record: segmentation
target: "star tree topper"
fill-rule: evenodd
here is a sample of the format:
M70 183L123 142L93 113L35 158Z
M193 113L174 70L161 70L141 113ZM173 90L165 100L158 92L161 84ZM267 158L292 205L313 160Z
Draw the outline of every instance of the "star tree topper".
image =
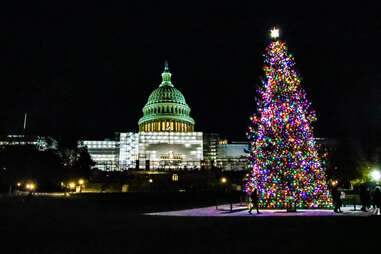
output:
M275 39L279 38L279 29L274 27L270 32L270 34L271 38Z

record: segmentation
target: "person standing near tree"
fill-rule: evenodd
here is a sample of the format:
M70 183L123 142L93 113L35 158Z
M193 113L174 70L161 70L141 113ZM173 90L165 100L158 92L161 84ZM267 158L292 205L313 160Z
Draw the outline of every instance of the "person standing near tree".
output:
M365 212L367 211L366 209L368 206L370 199L369 191L368 191L367 187L364 183L360 185L360 199L362 207L361 206L361 211Z
M260 212L259 213L258 202L259 200L258 195L258 191L256 187L251 193L250 196L251 202L251 206L249 210L249 214L252 214L252 211L255 205L255 207L258 215Z
M374 214L376 215L380 215L381 203L381 190L379 186L376 186L374 192L374 202L376 206L376 208Z
M337 186L334 186L332 190L332 196L334 207L334 212L337 213L341 212L341 208L340 210L341 204L341 200L340 193Z

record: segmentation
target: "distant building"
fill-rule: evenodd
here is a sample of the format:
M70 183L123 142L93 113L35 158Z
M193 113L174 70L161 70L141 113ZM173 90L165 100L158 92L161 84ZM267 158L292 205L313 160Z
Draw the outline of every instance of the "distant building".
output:
M204 165L202 165L206 168L216 167L217 165L217 147L220 137L220 135L216 133L204 133L203 138L203 147L204 161Z
M249 154L247 152L248 146L248 142L234 142L228 143L227 140L221 140L217 146L217 167L225 171L233 171L248 170L248 158Z
M333 153L337 148L339 144L338 140L329 138L315 138L315 141L319 148L320 152L326 152Z
M80 141L78 146L86 146L91 157L94 161L96 163L96 167L100 170L109 171L119 170L119 166L118 162L119 158L119 141L111 140L107 140L101 141Z
M54 139L50 137L46 136L41 136L21 135L8 135L0 137L0 147L3 146L18 146L31 145L36 146L38 150L43 151L50 149L54 149L54 150L58 149L58 142Z

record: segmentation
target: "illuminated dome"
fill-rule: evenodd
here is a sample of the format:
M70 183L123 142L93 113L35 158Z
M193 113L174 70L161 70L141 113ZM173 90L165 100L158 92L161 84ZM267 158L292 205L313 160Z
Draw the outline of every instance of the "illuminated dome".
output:
M149 97L147 102L143 109L143 116L138 123L140 132L155 132L159 131L182 132L190 132L194 131L194 121L190 116L190 108L187 104L183 95L179 90L175 88L171 82L171 74L168 69L168 65L166 62L162 78L162 82L158 88L153 91Z

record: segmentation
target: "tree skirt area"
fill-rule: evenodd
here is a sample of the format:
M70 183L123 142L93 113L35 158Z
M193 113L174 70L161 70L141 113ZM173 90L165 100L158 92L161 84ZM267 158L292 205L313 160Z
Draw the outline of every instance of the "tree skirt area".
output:
M254 209L249 215L247 206L242 205L238 204L233 204L233 209L230 208L230 204L223 205L208 207L189 209L185 210L171 211L156 212L150 213L145 213L145 215L156 216L172 216L195 217L262 217L284 217L303 216L307 217L312 216L347 216L366 217L374 215L374 210L370 208L368 212L361 212L358 205L355 211L353 206L349 207L341 207L342 213L336 213L332 210L324 209L299 209L295 212L287 212L286 210L274 209L269 209L261 210L258 215Z

